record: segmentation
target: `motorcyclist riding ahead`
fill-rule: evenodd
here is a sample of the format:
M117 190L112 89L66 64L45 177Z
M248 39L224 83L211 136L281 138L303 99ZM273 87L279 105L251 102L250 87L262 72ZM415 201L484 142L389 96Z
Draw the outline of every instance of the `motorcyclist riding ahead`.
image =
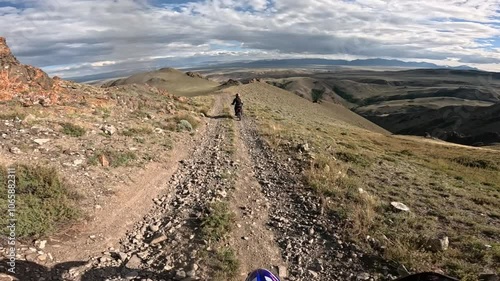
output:
M236 117L238 117L241 121L242 107L243 104L240 97L237 93L232 103L235 107L234 108Z

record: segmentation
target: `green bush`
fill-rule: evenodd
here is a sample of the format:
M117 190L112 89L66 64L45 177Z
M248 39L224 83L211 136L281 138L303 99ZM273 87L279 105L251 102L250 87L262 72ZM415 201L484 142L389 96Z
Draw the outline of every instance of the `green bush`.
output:
M189 121L185 120L180 120L178 124L177 125L178 130L181 131L189 131L189 132L193 131L193 127Z
M85 135L86 130L84 128L74 124L66 122L67 123L62 123L60 124L63 128L62 132L67 135L75 137L80 137L84 135Z
M217 202L210 205L210 213L203 219L202 226L202 233L205 238L211 241L218 241L226 236L231 230L235 219L235 215L229 210L229 204L226 202Z
M39 237L51 233L64 224L79 217L79 211L74 204L75 195L70 192L65 182L61 180L55 169L41 166L16 165L16 217L17 221L16 230L17 237L21 238L34 237ZM3 206L7 206L7 168L1 165L0 170L1 193L0 202ZM8 212L2 212L0 215L3 223L8 221ZM1 233L6 234L7 228L2 228Z
M321 90L317 89L312 89L311 91L312 101L315 103L317 103L321 101L323 96L325 92L325 89Z
M240 263L236 256L235 252L230 248L226 247L217 251L213 266L215 267L216 271L215 276L218 277L216 280L229 280L236 277L238 273L240 267Z
M174 117L175 122L178 123L182 121L183 120L187 121L191 126L194 130L195 129L199 126L200 122L200 121L191 115L187 114L182 114L184 115L181 115Z
M452 161L466 167L494 170L495 171L499 170L498 166L493 162L489 160L477 159L471 158L466 156L463 156L452 159Z

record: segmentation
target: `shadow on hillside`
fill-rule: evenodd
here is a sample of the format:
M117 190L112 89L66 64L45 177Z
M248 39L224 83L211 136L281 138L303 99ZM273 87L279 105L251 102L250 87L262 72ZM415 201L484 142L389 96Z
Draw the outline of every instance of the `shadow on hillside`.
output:
M9 265L8 267L6 260L2 260L0 266L0 280L2 280L1 275L4 274L18 278L14 280L27 281L52 280L68 280L67 278L71 278L69 280L73 280L68 273L70 269L81 267L86 265L88 263L83 261L67 262L61 263L56 265L51 269L33 262L25 261L16 261L15 274L8 272ZM84 281L106 280L109 278L129 278L133 279L138 277L147 278L153 277L158 278L169 278L168 273L160 274L166 276L160 276L156 273L150 271L130 269L123 266L121 267L115 267L93 268L85 272L79 280Z
M208 116L206 117L213 119L233 119L235 118L231 115L227 114L221 114L223 115Z

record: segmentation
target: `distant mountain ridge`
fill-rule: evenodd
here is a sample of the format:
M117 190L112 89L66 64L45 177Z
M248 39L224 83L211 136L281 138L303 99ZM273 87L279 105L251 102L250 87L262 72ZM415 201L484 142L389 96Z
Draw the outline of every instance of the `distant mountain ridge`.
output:
M216 64L213 66L224 67L252 67L256 68L261 67L280 67L303 66L319 65L330 66L352 66L363 67L361 66L370 67L394 67L417 68L440 69L471 70L481 71L479 69L463 65L454 67L442 66L433 63L419 62L408 62L392 59L383 59L379 58L369 59L343 60L318 59L284 59L264 60Z
M218 68L287 68L300 67L323 66L340 66L363 67L388 67L414 69L437 69L460 70L471 70L483 72L482 70L464 65L455 67L443 66L437 65L433 63L419 62L405 62L400 60L390 59L381 59L379 58L369 59L343 60L317 59L277 59L246 61L238 61L225 63L216 61L209 61L201 62L194 66L185 67L180 63L171 64L166 62L165 65L179 69L190 70L194 70ZM85 82L124 77L151 70L152 69L140 68L135 69L130 69L99 73L83 76L67 77L66 79L78 82Z

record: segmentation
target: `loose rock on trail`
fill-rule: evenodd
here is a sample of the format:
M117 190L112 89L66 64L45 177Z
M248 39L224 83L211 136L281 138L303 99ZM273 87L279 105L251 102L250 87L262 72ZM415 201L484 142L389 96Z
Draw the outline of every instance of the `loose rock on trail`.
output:
M283 280L354 280L383 279L388 275L375 274L367 271L362 260L364 256L362 251L342 237L337 227L339 220L323 211L322 200L300 180L300 163L281 157L266 146L257 132L256 125L252 119L246 118L240 123L228 118L213 118L208 120L205 134L186 160L181 161L178 169L166 184L163 194L154 200L154 206L142 220L138 221L122 240L120 249L103 249L102 253L87 261L59 266L42 274L26 276L20 280L211 280L213 271L204 253L215 250L202 235L200 230L202 219L210 203L220 200L228 201L236 219L233 229L223 243L234 250L241 267L237 280L244 280L248 272L256 267L266 267L279 273ZM218 96L213 112L217 114L222 112L223 103L229 103L229 96ZM234 151L227 150L227 146L234 146Z

